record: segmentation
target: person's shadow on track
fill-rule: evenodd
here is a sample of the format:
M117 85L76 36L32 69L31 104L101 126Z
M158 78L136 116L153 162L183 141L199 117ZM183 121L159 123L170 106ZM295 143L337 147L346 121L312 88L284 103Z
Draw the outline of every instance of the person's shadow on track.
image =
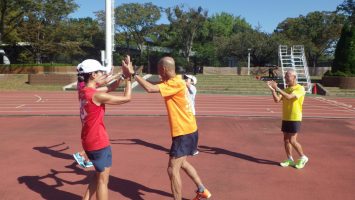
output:
M91 179L95 174L95 171L87 171L82 169L78 167L77 163L74 160L73 163L64 167L70 170L62 171L58 171L50 168L50 173L44 176L23 176L18 178L19 183L23 183L27 185L28 188L42 195L43 198L53 200L59 199L72 200L81 199L81 197L74 194L57 189L65 184L74 185L80 184L85 185L89 183ZM161 190L153 189L133 181L120 178L111 175L109 178L109 182L108 189L117 192L126 197L133 200L142 200L144 195L141 191L148 193L155 193L159 195L164 196L171 198L173 196L169 193ZM62 146L66 144L64 142L62 143L46 147L45 146L37 147L33 147L33 149L45 154L58 158L69 160L73 160L73 155L62 152L70 148L67 146L63 148ZM60 178L59 174L69 174L84 176L84 178L76 181L70 181ZM41 181L41 179L49 178L53 179L57 183L54 185L49 185ZM62 147L60 150L53 150L53 148L57 148ZM159 148L165 148L158 145L155 145Z
M25 184L28 188L37 193L40 194L43 199L50 200L79 200L83 198L75 194L61 190L57 189L62 186L63 186L63 184L55 178L51 175L53 174L47 174L49 175L41 176L22 176L18 178L18 182L21 184ZM53 185L49 185L41 181L43 179L47 179L45 178L50 178L55 180L57 184Z
M140 191L143 191L149 193L153 193L161 195L161 196L172 197L172 195L171 194L164 191L159 190L150 188L143 185L130 180L120 178L110 175L109 180L108 189L117 192L126 197L133 200L143 200L142 196L145 195ZM84 179L77 181L72 182L61 179L61 182L72 185L81 184L89 184L90 181L95 174L94 170L89 172L77 167L76 163L69 165L65 167L73 170L67 171L59 171L51 170L53 174L68 173L74 173L78 175L86 175Z
M277 165L278 167L279 163L274 161L263 159L253 157L245 154L234 152L224 149L217 147L212 147L201 145L199 145L199 151L202 152L212 154L223 154L246 160L261 164L276 165Z
M162 146L156 144L150 143L140 139L112 139L110 140L111 144L115 144L132 145L140 145L145 146L149 148L165 152L165 153L169 153L169 149L166 148Z
M33 147L33 149L38 151L44 154L50 155L54 157L69 160L73 160L73 156L70 154L64 153L62 152L69 149L69 146L62 146L65 145L65 142L62 142L62 143L50 146L45 146ZM59 150L53 150L53 148L58 148L56 147L61 147L61 149Z

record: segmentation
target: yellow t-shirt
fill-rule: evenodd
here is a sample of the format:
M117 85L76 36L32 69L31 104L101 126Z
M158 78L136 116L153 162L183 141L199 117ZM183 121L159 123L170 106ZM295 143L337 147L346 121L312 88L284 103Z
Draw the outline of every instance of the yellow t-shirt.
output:
M189 134L195 132L197 129L197 124L190 105L188 99L188 93L185 81L179 77L175 77L170 79L159 84L158 85L160 89L160 93L164 98L167 109L169 121L171 132L172 137Z
M289 94L293 94L297 97L290 100L285 99L287 98L282 98L283 104L283 111L282 120L287 121L302 121L302 106L304 101L305 91L304 87L298 84L294 86L286 88L284 91Z

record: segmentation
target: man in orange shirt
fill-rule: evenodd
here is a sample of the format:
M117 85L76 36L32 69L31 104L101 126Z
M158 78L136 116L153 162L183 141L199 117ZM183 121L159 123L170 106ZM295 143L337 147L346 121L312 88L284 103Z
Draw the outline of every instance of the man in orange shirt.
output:
M169 155L168 173L171 183L172 192L175 200L182 200L182 190L180 173L180 169L183 169L192 180L193 180L197 187L197 194L194 200L197 200L203 198L210 198L211 194L204 186L194 167L187 161L187 157L192 155L197 151L198 137L198 131L195 117L188 99L188 93L185 80L175 75L175 60L171 57L163 57L158 64L159 75L161 76L162 82L155 85L150 83L138 75L132 70L129 71L139 84L149 93L160 93L164 99L167 109L171 133L172 139L172 143Z

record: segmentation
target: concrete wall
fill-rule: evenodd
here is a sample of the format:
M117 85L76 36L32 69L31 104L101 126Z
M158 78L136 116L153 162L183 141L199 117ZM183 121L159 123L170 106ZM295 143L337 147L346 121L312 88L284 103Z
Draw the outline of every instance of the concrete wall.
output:
M21 66L15 67L11 66L0 66L0 73L3 74L29 74L48 73L76 73L76 66L44 66Z
M77 81L77 77L76 74L57 74L51 73L53 74L29 74L28 76L28 80L29 84L33 85L37 84L46 85L66 85L74 82Z

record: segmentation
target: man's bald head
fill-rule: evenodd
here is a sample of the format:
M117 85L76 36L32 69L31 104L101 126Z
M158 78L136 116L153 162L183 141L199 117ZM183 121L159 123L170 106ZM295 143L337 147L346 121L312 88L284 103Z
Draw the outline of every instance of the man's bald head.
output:
M164 57L159 60L158 65L159 75L161 76L162 80L167 80L176 76L175 71L175 62L173 58L171 57Z
M158 66L160 66L164 67L169 70L174 70L175 72L175 62L173 58L171 57L163 57L163 59L162 57L158 63Z

